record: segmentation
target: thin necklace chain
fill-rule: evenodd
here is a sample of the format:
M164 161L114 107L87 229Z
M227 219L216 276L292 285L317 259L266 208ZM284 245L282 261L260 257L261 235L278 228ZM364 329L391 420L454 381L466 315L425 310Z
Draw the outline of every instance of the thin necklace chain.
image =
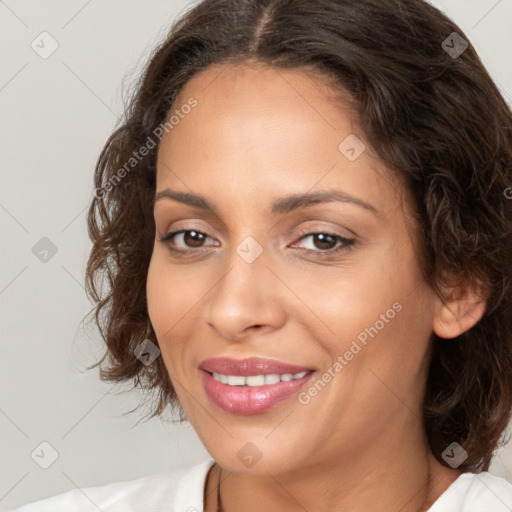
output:
M217 512L224 512L222 505L220 489L221 481L220 477L221 477L222 468L219 466L218 486L217 487L218 491L217 492Z

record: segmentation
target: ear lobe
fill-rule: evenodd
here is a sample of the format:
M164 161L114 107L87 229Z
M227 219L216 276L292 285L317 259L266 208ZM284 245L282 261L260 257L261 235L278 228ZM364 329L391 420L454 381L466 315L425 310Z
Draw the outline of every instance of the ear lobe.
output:
M436 335L442 338L450 339L456 337L470 329L481 319L485 311L486 305L487 291L483 292L483 286L476 287L465 284L458 285L445 288L446 300L438 298L438 302L433 320L433 330Z

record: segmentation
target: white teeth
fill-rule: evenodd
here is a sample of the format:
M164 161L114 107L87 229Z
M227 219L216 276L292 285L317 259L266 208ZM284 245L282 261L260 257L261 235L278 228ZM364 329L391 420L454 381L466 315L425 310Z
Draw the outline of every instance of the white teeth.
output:
M266 385L271 384L275 384L279 382L280 382L280 378L279 374L269 374L265 375L265 383Z
M309 372L304 370L303 372L296 374L280 374L254 375L245 377L243 376L236 376L226 375L214 372L212 374L214 379L219 382L233 386L250 386L250 387L267 385L271 384L275 384L279 382L285 382L302 378Z
M259 375L255 376L249 376L245 378L246 380L246 384L249 386L260 386L265 385L265 376L263 375Z
M227 376L227 384L233 386L245 385L246 381L246 378L242 376L233 376L229 375L231 376Z

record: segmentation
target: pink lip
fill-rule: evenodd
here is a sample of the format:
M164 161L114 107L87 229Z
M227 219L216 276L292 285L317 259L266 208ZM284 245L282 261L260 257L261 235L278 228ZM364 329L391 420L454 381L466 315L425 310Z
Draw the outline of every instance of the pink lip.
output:
M240 360L225 358L216 358L203 361L200 366L202 381L206 392L210 398L218 407L227 412L243 415L250 415L262 413L295 394L312 378L313 372L310 368L302 367L267 359L255 358ZM242 376L268 374L274 373L281 374L289 373L296 374L305 371L309 372L302 378L285 382L261 386L232 386L216 381L210 373L212 372Z
M210 373L215 372L227 375L240 376L275 374L296 374L305 371L311 371L312 368L304 367L264 358L252 357L244 359L233 359L225 358L214 358L205 360L199 364L200 369Z

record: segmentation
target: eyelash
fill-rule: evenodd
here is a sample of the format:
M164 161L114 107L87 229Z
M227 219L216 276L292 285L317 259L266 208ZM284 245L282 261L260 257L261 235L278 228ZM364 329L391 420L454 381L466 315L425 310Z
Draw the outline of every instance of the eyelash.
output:
M315 253L321 256L327 256L336 254L342 251L351 249L355 241L354 239L348 239L337 234L326 231L310 231L304 230L298 234L299 236L298 242L310 236L321 234L327 235L334 238L337 242L341 242L343 244L336 248L323 250L305 249L308 253ZM209 238L207 234L197 229L192 228L190 229L183 229L171 232L163 237L159 238L160 242L165 244L172 253L178 255L184 255L188 253L205 251L206 249L203 247L188 250L186 249L177 249L170 244L176 235L193 231Z

